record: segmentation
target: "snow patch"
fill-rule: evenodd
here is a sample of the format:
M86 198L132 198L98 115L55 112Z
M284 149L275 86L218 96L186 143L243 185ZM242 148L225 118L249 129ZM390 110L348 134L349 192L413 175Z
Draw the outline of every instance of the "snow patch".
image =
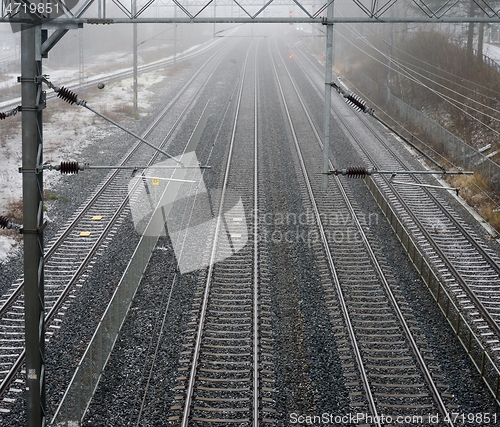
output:
M485 48L484 53L489 57L495 61L500 64L500 47L495 45L487 44L485 44Z
M10 237L2 235L0 235L0 263L7 259L8 255L11 254L12 249L14 248L16 244L14 240Z
M47 102L47 107L44 111L44 127L43 131L44 149L44 162L58 164L62 161L77 160L83 149L87 146L101 140L119 130L84 107L73 105L71 106L59 99L52 99ZM22 163L21 113L2 122L2 132L0 132L0 147L2 154L0 173L0 215L7 215L9 204L19 202L22 198L22 175L17 171ZM88 105L97 111L119 122L124 121L116 117L130 118L133 88L133 78L127 78L120 81L110 83L101 91L89 91L88 96L78 95L87 101ZM144 73L139 76L139 109L145 111L149 108L155 93L147 89L166 78L161 71ZM76 75L74 70L60 70L50 73L50 79L55 85L62 86ZM0 262L5 259L17 244L13 237L3 234L0 238ZM46 172L44 176L44 188L50 189L55 186L62 176L56 172Z

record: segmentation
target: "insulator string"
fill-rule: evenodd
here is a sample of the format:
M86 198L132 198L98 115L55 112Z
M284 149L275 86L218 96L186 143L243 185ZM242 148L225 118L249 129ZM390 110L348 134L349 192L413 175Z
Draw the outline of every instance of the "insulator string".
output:
M74 161L69 161L67 162L61 162L61 163L58 169L59 170L61 174L78 174L79 170L80 170L79 163Z
M346 173L345 175L351 178L362 178L369 174L369 172L367 168L362 166L355 166L353 167L349 167L346 169Z
M59 89L56 96L67 102L71 105L77 102L77 94L68 89L63 86Z

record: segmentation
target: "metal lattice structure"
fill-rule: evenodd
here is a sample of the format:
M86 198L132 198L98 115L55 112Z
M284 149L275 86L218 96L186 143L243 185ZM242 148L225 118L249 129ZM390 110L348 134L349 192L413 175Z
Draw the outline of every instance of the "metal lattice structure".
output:
M328 4L334 4L334 16L328 18L329 22L485 22L500 22L500 2L496 0L335 0L328 1L322 0L152 0L130 1L126 4L121 0L41 0L31 3L27 0L2 0L0 22L27 22L19 17L21 12L35 3L38 7L34 14L41 22L53 27L83 24L142 23L185 23L189 22L212 23L246 23L250 22L281 23L325 23Z

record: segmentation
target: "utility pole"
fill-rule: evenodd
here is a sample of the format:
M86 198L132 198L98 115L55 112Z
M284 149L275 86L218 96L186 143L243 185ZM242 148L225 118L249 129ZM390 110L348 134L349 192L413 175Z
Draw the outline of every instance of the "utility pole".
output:
M387 102L390 103L391 99L391 91L392 69L392 56L393 34L393 24L391 21L389 24L389 35L388 56L388 60L387 83ZM394 8L391 8L391 17L395 16L394 15Z
M215 38L216 32L216 21L215 23L216 15L216 0L213 0L214 11L214 15L213 32L213 38Z
M333 24L331 21L334 15L334 3L332 0L327 7L327 20L326 25L327 29L326 42L326 50L325 55L326 61L325 68L325 89L324 112L324 132L323 155L323 178L323 187L326 188L328 184L328 175L325 174L329 171L329 154L330 132L331 100L331 85L329 84L332 80L333 52Z
M44 323L44 295L43 198L43 174L40 166L43 162L42 126L42 110L45 105L45 94L42 90L42 82L37 77L42 75L42 66L41 45L42 31L40 25L22 24L21 39L21 73L22 107L22 166L21 171L23 175L23 216L24 270L25 330L25 344L27 427L40 427L46 424L45 398Z
M79 44L79 83L82 84L84 83L84 51L83 32L83 28L79 28L78 32Z
M137 68L138 64L137 39L137 24L133 22L133 112L135 115L138 111L138 81ZM132 15L134 18L137 12L137 7L136 0L132 0L132 3L131 7L132 11Z

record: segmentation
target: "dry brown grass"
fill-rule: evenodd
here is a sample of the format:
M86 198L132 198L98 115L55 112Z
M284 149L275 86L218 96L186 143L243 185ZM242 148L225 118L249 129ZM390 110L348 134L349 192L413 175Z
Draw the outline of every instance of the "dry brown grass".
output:
M21 224L23 219L23 204L22 200L17 200L19 201L11 201L7 206L7 211L6 216L12 221L16 223Z
M488 194L488 183L481 175L476 174L472 176L460 175L451 175L447 177L447 182L451 184L452 186L460 189L459 194L476 212L497 231L500 232L500 212L498 209L498 203L495 199L495 194Z
M23 203L21 199L16 201L12 201L7 204L5 213L2 213L2 215L8 218L12 222L21 225L23 221ZM7 235L15 238L16 241L19 242L22 240L22 235L17 232L12 230L0 229L0 235Z

